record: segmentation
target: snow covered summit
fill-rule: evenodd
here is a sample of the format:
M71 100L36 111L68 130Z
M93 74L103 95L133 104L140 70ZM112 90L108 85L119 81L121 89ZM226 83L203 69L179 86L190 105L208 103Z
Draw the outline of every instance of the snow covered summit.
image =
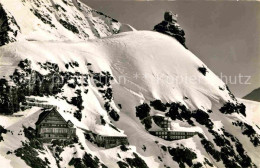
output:
M1 36L0 46L18 40L56 41L73 40L75 41L84 40L91 38L103 37L118 33L121 25L118 21L108 16L89 7L78 0L47 0L45 1L39 0L0 0L0 38Z
M38 141L33 135L35 124L41 111L38 107L18 112L23 115L16 120L11 120L12 116L2 118L11 121L3 127L8 131L2 134L3 139L0 143L1 159L11 167L33 167L32 162L38 160L38 166L47 165L53 167L62 167L95 164L96 166L119 167L126 166L141 167L184 167L203 167L207 166L224 167L252 167L260 164L259 156L259 130L246 115L245 106L236 99L225 84L201 61L193 54L172 37L157 32L147 31L132 31L100 39L96 39L83 42L41 42L36 41L18 42L0 47L0 57L6 64L14 66L10 71L1 71L1 76L5 76L1 81L2 112L16 112L24 102L24 96L30 96L56 106L60 113L70 119L78 127L76 131L78 140L67 142L65 146L55 141L51 148ZM161 128L157 123L160 118L170 118L173 131L191 132L195 131L198 134L191 138L172 141L168 141L149 133L149 130L157 130ZM107 149L98 146L93 139L89 138L84 130L90 130L99 135L106 136L126 136L130 145L126 147L118 147ZM19 96L18 102L6 103L15 96ZM29 82L40 77L42 82ZM38 155L32 156L25 151L29 151ZM85 162L88 157L91 162ZM55 79L55 83L50 79Z

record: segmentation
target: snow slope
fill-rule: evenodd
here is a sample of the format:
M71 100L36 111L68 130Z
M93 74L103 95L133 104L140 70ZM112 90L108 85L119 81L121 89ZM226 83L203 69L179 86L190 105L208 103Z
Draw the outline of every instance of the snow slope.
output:
M238 100L242 102L246 105L247 111L248 112L247 115L250 120L252 120L252 122L259 126L260 126L260 103L258 102L244 99L240 99Z
M65 70L64 63L73 60L83 63L89 62L96 66L92 70L97 71L103 70L111 72L114 76L118 78L119 86L128 89L138 94L140 93L145 97L151 97L159 99L163 101L179 101L193 109L202 108L211 110L212 102L217 102L232 101L227 91L222 91L218 88L225 84L210 70L206 77L200 74L197 70L199 66L207 66L202 62L189 51L179 45L176 40L156 32L144 31L138 31L136 32L128 32L115 36L98 40L92 40L88 42L71 43L43 42L25 42L8 45L1 48L1 60L5 60L5 64L17 64L19 60L27 58L31 60L35 63L40 62L49 61L57 63ZM79 70L83 73L86 67L83 64ZM184 101L182 97L187 96L191 100ZM162 42L165 45L157 45ZM126 82L122 81L124 76ZM0 76L5 76L4 72Z
M192 166L200 162L202 167L206 167L205 158L216 167L224 167L223 159L218 161L211 156L201 142L201 137L197 135L191 138L175 141L167 141L149 134L136 116L136 107L143 103L148 103L153 100L158 99L165 103L179 102L192 111L200 109L208 113L213 124L213 130L223 137L222 128L231 133L241 142L247 154L256 166L260 165L259 155L260 147L254 147L247 136L242 134L241 128L232 124L232 122L240 121L251 125L258 135L260 130L254 126L250 120L242 115L237 113L223 114L218 110L227 102L235 103L238 101L233 98L223 82L200 60L192 53L181 45L178 41L171 37L153 31L133 31L122 33L108 37L80 42L55 42L31 41L17 42L0 47L0 59L15 67L21 60L28 59L32 61L31 68L43 74L49 73L39 67L38 61L43 63L47 61L58 64L60 71L87 73L91 70L95 72L107 71L115 78L112 82L113 96L110 105L120 114L120 119L116 122L111 119L104 108L105 101L91 78L88 79L88 93L82 93L83 102L82 119L79 123L71 113L76 108L62 99L61 96L73 97L76 89L84 90L83 86L78 86L74 89L64 86L64 92L58 94L56 98L51 96L41 98L58 106L58 110L74 120L84 127L100 134L107 135L126 135L130 143L129 150L125 152L121 151L119 147L108 149L99 148L85 139L81 129L77 129L77 134L84 150L80 149L77 145L73 148L67 148L60 155L64 159L60 163L61 167L66 167L72 157L76 157L72 152L77 151L77 157L83 157L82 152L86 151L96 156L108 167L118 167L117 162L124 161L128 158L133 158L132 152L136 152L145 162L148 167L178 167L178 161L174 160L170 153L162 150L162 146L174 148L184 146L197 154L196 158L192 162ZM207 140L214 144L216 150L220 150L208 128L193 119L196 126L189 125L183 120L172 121L172 125L177 129L181 127L186 127L190 130L201 132ZM12 161L11 166L25 164L22 160L14 160L15 155L5 155L8 150L14 151L21 144L13 146L8 145L8 140L17 138L16 134L7 133L4 137L4 141L0 143L1 157L5 157L5 162ZM108 123L111 123L121 131L117 132L107 125L102 126L99 122L101 114ZM10 126L7 125L7 129L13 131L20 128L25 119L17 122ZM66 69L65 64L71 61L79 62L79 67ZM152 108L149 115L166 114ZM208 70L205 76L198 70L199 67L204 67ZM46 149L43 153L50 161L52 157ZM6 71L1 71L1 76L8 76ZM19 140L27 139L22 135ZM238 167L242 167L240 163L236 163ZM30 111L33 115L39 113ZM117 105L121 103L122 109ZM233 141L231 146L236 146ZM142 149L145 144L146 150ZM235 159L231 157L230 162Z

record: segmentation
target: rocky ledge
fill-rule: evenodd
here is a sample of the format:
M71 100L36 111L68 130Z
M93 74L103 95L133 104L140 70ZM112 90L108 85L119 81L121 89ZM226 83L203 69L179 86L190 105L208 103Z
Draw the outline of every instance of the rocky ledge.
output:
M161 23L157 24L154 28L154 30L161 33L166 34L173 37L178 41L186 48L187 48L185 44L185 33L183 29L181 27L177 22L177 15L170 11L166 11L164 15L164 19Z

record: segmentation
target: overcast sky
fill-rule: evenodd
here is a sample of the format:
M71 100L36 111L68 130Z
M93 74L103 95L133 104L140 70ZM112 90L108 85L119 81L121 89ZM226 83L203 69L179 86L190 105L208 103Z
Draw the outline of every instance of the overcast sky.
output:
M179 15L178 22L183 28L186 34L186 43L189 49L203 61L213 72L219 76L227 76L231 81L228 78L227 82L231 90L236 96L241 97L252 91L254 89L260 87L260 2L190 2L162 1L158 2L152 1L149 2L145 1L140 2L134 1L93 1L85 0L87 5L112 17L123 23L127 23L139 30L152 30L154 26L163 20L164 11L171 10ZM251 76L250 80L246 83L247 77L240 77L240 84L239 81L239 74L245 76ZM234 83L236 78L238 84L231 84L230 82ZM226 78L222 78L224 81Z

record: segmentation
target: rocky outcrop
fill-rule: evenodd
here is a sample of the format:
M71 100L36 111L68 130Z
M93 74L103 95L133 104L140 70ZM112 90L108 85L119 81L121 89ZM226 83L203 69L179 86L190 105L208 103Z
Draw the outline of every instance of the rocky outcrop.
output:
M157 24L154 28L154 30L161 33L166 34L173 37L177 40L186 48L187 48L185 44L185 33L183 29L181 27L177 22L177 14L172 13L171 11L166 11L164 15L164 19L161 23Z
M16 38L20 32L20 28L17 24L16 20L15 19L9 12L5 10L1 4L0 5L0 46L4 45L8 43L16 41Z

